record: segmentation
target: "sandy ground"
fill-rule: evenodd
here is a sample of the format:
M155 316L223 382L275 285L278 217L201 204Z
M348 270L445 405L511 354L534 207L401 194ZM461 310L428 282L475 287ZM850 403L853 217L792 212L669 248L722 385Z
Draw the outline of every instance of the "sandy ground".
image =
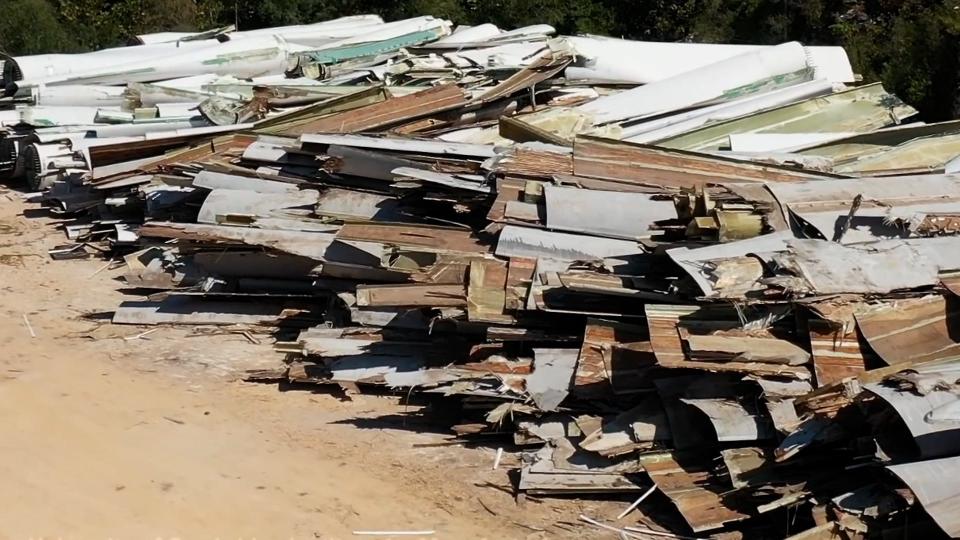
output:
M51 261L46 250L66 240L50 217L25 217L19 194L0 188L0 482L0 540L28 538L354 538L357 530L434 530L433 538L614 538L576 524L580 512L604 519L618 514L625 502L549 499L516 503L506 469L492 470L494 448L420 447L449 437L401 416L404 406L391 397L358 396L348 400L323 392L277 390L277 386L239 382L239 373L248 368L275 366L281 359L266 342L258 347L237 334L197 335L198 329L163 328L136 339L146 328L112 325L83 317L90 313L110 311L125 298L116 279L121 270L104 269L104 260ZM507 454L504 464L516 464L516 454Z

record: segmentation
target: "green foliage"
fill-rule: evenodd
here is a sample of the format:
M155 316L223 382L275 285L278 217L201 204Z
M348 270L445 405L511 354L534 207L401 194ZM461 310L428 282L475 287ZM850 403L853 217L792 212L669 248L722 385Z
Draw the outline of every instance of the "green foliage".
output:
M777 43L793 39L811 45L823 44L840 45L845 48L855 69L867 81L883 81L886 88L920 110L924 118L931 121L957 117L960 112L960 78L960 4L948 0L702 0L700 12L694 17L692 37L699 41L745 43Z
M527 0L493 0L485 2L472 2L467 4L470 23L475 24L485 22L491 22L505 28L510 28L538 24L548 24L554 26L560 33L607 33L613 22L613 12L605 3L597 0L542 0L535 2Z
M894 20L886 41L887 53L875 59L880 78L899 94L902 99L914 104L928 115L934 117L955 116L954 103L957 84L958 52L957 41L959 37L956 28L956 11L944 5L930 7L911 6L910 10Z
M4 20L0 27L0 50L10 54L36 54L50 52L72 52L79 49L78 44L64 28L58 19L56 11L47 0L7 0L4 10Z
M42 52L72 52L121 45L131 36L141 33L165 31L191 31L218 25L223 11L221 0L8 0L10 4L4 6L6 18L0 28L0 46L15 54L28 54Z
M137 33L198 30L237 23L240 29L307 23L355 13L377 13L390 20L428 14L470 25L491 22L506 28L542 23L553 25L562 33L595 33L632 39L772 44L795 39L809 45L840 45L845 47L857 72L867 81L882 80L888 89L921 110L926 120L948 119L960 115L960 5L957 0L5 0L5 21L0 27L0 49L13 54L80 51L118 45Z

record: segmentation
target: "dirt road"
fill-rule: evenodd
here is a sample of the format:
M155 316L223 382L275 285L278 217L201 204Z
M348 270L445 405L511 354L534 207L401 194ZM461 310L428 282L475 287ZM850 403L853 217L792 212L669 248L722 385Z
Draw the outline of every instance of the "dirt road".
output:
M415 444L440 442L445 436L400 418L402 405L392 398L360 396L346 402L333 395L303 391L279 392L276 386L239 383L236 375L245 368L274 365L281 360L267 343L259 347L236 335L197 336L193 329L163 328L137 338L144 328L114 326L82 317L86 314L112 310L124 297L115 278L121 271L105 269L103 260L54 262L45 252L65 239L49 217L23 217L26 206L16 193L0 190L0 476L0 538L353 538L356 530L435 530L431 538L583 538L594 533L571 524L580 512L614 516L623 504L547 500L517 505L510 493L506 470L492 470L493 449L456 447L422 448Z

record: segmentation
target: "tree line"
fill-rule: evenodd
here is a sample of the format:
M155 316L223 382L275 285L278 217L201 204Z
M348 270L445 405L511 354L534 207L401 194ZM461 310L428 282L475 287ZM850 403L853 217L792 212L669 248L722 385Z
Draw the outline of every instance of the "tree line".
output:
M58 52L79 52L122 44L134 34L164 31L188 31L235 24L241 29L307 23L356 13L377 13L390 20L428 14L469 25L490 22L507 29L541 22L552 25L561 33L590 33L645 40L771 44L795 40L811 45L840 45L845 47L855 68L868 81L882 80L887 88L921 111L924 120L933 121L960 117L960 0L1 0L3 21L0 25L0 50L16 55Z

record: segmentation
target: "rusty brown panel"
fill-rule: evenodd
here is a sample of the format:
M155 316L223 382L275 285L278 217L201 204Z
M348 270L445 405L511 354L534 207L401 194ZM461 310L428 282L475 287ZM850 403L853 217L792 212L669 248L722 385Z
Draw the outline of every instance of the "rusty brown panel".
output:
M541 142L564 146L571 146L571 141L563 138L549 131L528 123L517 117L502 116L498 122L498 131L501 137L520 143L525 142Z
M852 404L857 393L851 393L851 388L848 382L834 382L821 387L806 395L796 398L795 403L798 413L809 414L821 414L827 416L833 416L842 408ZM906 360L896 364L867 370L857 376L858 387L870 383L878 383L914 365L924 363L923 356L918 360ZM864 354L868 357L868 364L873 355L868 350L864 350ZM875 354L879 351L871 351Z
M960 328L960 299L935 296L926 298L898 300L882 307L854 315L860 332L875 352L889 365L923 362L951 357L960 354L960 344L955 339Z
M545 219L545 205L541 203L536 203L517 202L515 203L507 203L504 223L507 223L536 228L543 228Z
M727 307L717 307L673 306L648 304L645 309L650 337L650 344L658 365L668 368L681 368L698 369L716 372L734 372L787 377L799 380L808 380L813 376L805 366L795 366L757 362L725 361L713 362L688 359L683 344L680 325L682 319L685 326L692 325L721 327L725 325L729 328L737 324L736 315Z
M485 127L496 126L502 116L517 113L518 98L504 98L478 107L477 102L473 102L468 106L443 112L425 117L409 122L405 122L392 127L388 132L407 135L414 134L425 136L436 136L453 129L461 129L471 127Z
M437 156L411 156L414 160L429 164L430 169L439 172L457 174L457 173L480 174L484 173L480 163L470 161L455 159L447 159Z
M509 262L506 285L505 308L509 311L523 310L537 263L536 259L513 257Z
M615 340L612 327L605 325L600 321L591 320L587 323L584 333L584 338L579 357L574 380L574 392L579 396L600 395L608 393L612 390L610 384L610 376L606 369L606 363L604 359L604 352L611 350Z
M585 327L584 336L574 380L574 391L578 396L587 397L606 394L612 391L615 384L622 388L630 388L632 382L636 382L655 361L649 346L649 333L646 327L626 323L596 319L589 319Z
M529 375L533 370L533 362L531 358L509 358L504 355L504 348L502 344L480 344L472 347L469 354L470 361L456 366L459 368L474 371L515 375Z
M619 296L629 296L636 295L642 292L636 285L632 278L596 272L579 270L574 272L563 272L557 274L562 285L571 291Z
M522 199L523 195L525 182L517 179L499 179L497 182L497 195L488 212L487 219L494 222L504 222L506 219L506 206L509 201L518 201Z
M751 361L775 364L802 365L810 363L811 356L805 349L765 329L746 330L736 327L728 328L739 324L732 321L728 322L724 321L717 323L711 321L702 327L695 326L691 327L681 326L679 331L689 358L701 361L717 361L740 360L746 357Z
M649 304L646 308L646 313L650 343L658 363L662 365L673 365L683 362L686 358L678 326L680 318L697 312L698 308L687 306L671 306L655 307Z
M493 259L473 260L470 265L467 293L467 306L468 320L472 321L505 324L511 324L515 322L513 318L505 313L506 291L507 276L508 272L507 263Z
M866 370L864 355L860 345L858 333L853 325L845 333L842 328L823 320L809 320L808 324L810 333L810 340L817 386L821 387L825 385L858 375Z
M140 234L145 237L176 239L213 243L220 242L231 244L244 244L242 237L245 232L257 232L261 230L245 227L231 227L227 226L190 223L166 222L152 221L142 225L139 230ZM238 232L238 236L226 236L219 232L225 227L225 231Z
M574 171L574 163L573 156L569 154L522 148L514 148L508 155L498 160L492 172L500 175L529 177L547 179L555 175L562 174L572 175Z
M223 154L239 151L240 153L256 140L256 136L245 134L236 134L225 136L220 136L211 140L201 141L195 141L193 146L165 154L148 166L152 168L161 168L183 163L205 162Z
M470 260L456 255L439 255L435 263L421 270L410 275L410 279L415 282L441 284L466 284Z
M432 130L441 128L450 123L436 117L426 117L407 122L390 129L390 133L410 136L416 134L421 134L429 132Z
M710 459L701 459L697 457L682 457L678 454L659 454L640 458L644 468L660 491L670 498L691 528L697 533L721 528L728 523L749 519L750 515L725 505L723 494L732 491L732 486L716 477L712 474L713 464Z
M626 394L646 391L652 388L652 381L649 376L650 368L656 366L656 359L649 341L643 340L629 342L622 340L613 349L610 354L604 356L606 370L610 375L611 383L615 394Z
M686 361L681 364L665 365L659 364L664 367L695 369L720 373L726 372L739 373L747 373L759 376L781 377L804 381L809 381L812 377L811 371L804 366L794 366L774 364L767 364L759 362L736 362L726 361L718 362Z
M343 226L337 234L337 240L376 242L391 245L425 248L429 251L440 252L444 251L464 253L485 253L490 251L490 247L482 243L471 231L458 228L439 227L399 224L349 223Z
M248 168L236 165L218 158L222 154L214 154L208 159L203 162L203 169L207 171L261 179L294 184L303 184L309 182L301 178L279 174L262 172L258 172Z
M930 236L953 235L960 233L960 215L954 214L927 214L915 229L916 234L923 236Z
M571 55L560 54L556 55L545 56L515 73L480 96L481 101L487 102L508 96L518 91L532 87L537 84L553 77L565 68L573 59Z
M166 139L146 140L135 142L127 142L90 148L91 163L95 166L103 166L142 158L160 154L167 150L180 147L190 139L183 137Z
M661 194L665 192L675 191L679 191L656 186L641 185L613 180L607 180L569 174L556 174L551 178L562 185L575 186L587 189L591 189L607 191L615 191L633 193L640 193Z
M387 100L389 95L385 88L381 86L369 86L348 94L334 97L298 109L288 110L279 114L256 123L255 130L259 133L295 135L303 134L302 126L306 126L319 119L335 114L360 108Z
M359 285L356 290L357 300L357 305L363 307L467 307L466 292L464 285L420 284L403 284L401 285Z
M729 183L721 185L724 192L729 192L745 201L749 201L754 206L762 209L766 223L773 231L789 230L790 228L783 214L780 210L780 205L766 187L760 184L754 183ZM714 199L720 198L713 194Z
M151 164L153 168L170 163L186 163L204 160L216 154L238 148L243 149L256 138L248 135L207 135L184 135L180 137L119 143L94 147L90 149L91 160L96 167L157 155L157 161ZM170 149L178 149L163 156L159 156ZM180 149L185 145L190 144L190 148Z
M287 371L287 377L290 382L317 383L329 383L329 372L325 366L310 362L294 362L289 367Z
M574 143L573 168L576 175L659 186L692 188L723 181L760 182L787 182L829 178L825 176L788 168L717 157L710 155L589 137L577 137Z
M951 293L956 296L960 296L960 272L952 272L950 273L940 274L940 284Z
M448 84L439 86L404 96L391 99L356 109L334 114L298 126L290 133L354 133L386 128L402 122L409 121L431 114L464 106L469 102L469 96L457 86Z

